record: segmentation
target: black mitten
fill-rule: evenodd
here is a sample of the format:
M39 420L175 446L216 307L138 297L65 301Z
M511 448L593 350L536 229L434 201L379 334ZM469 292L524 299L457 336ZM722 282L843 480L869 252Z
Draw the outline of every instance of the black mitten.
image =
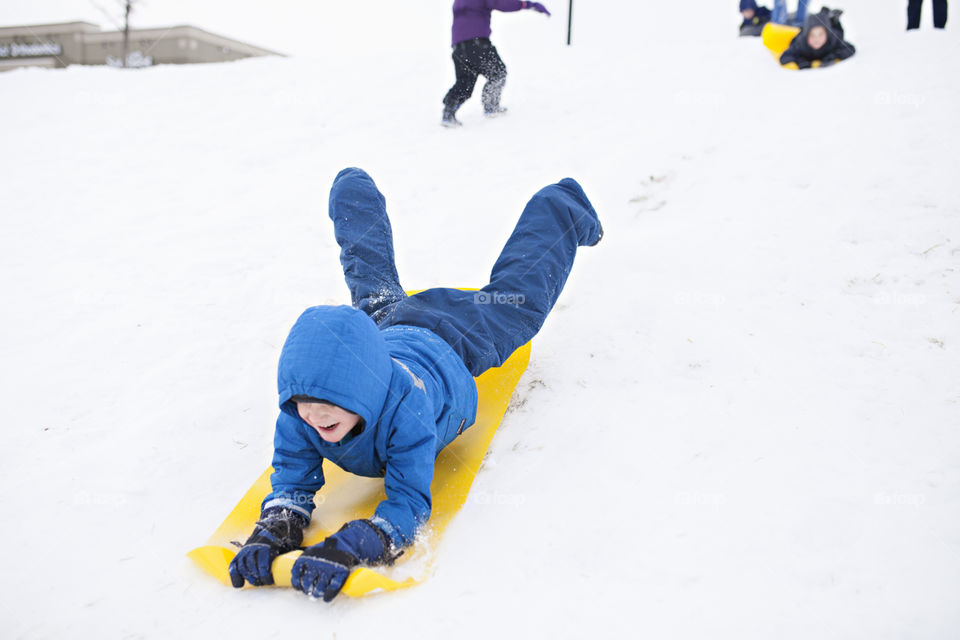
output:
M229 565L229 572L233 586L241 589L246 581L255 586L272 585L274 582L271 570L272 561L279 555L298 548L303 540L303 530L309 523L303 515L282 507L273 507L263 511L253 533Z

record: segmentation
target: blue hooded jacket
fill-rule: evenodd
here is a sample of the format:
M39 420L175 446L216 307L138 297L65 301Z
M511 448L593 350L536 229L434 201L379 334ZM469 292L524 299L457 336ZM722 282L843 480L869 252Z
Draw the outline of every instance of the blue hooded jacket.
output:
M295 323L282 349L278 370L279 414L275 430L272 484L273 491L265 498L262 508L278 506L294 509L309 518L314 508L313 495L324 485L323 460L328 459L345 470L361 476L384 477L387 498L378 505L373 522L386 532L397 549L410 545L418 529L428 520L431 509L431 485L436 455L461 432L475 422L478 395L473 378L455 351L431 330L411 326L393 326L381 330L363 311L347 306L320 306L307 309ZM337 443L326 442L299 415L292 396L305 395L330 402L362 417L362 431L352 432Z

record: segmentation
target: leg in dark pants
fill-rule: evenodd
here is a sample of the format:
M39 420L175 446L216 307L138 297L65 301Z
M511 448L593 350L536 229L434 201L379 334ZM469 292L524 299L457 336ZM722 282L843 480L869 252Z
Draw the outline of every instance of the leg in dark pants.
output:
M908 14L908 21L907 30L918 29L920 25L922 5L922 0L909 0L907 12Z
M483 75L487 80L482 91L482 98L485 111L496 111L499 107L500 99L506 78L507 70L495 47L485 37L458 43L455 47L452 55L455 67L456 81L454 85L447 93L444 99L445 113L454 114L465 101L471 96L479 75Z
M540 190L528 203L492 270L490 283L477 292L445 288L430 289L404 299L391 306L380 323L380 327L403 324L427 328L443 338L458 353L472 375L477 376L492 367L500 366L519 347L526 343L538 332L561 292L571 270L578 246L591 246L600 240L602 229L596 213L579 184L569 178Z
M340 259L351 295L352 305L366 313L377 322L382 317L385 307L407 297L399 282L394 260L392 230L385 207L385 199L370 176L360 169L350 168L340 172L334 181L329 198L329 214L334 223L335 237L341 248Z
M455 69L456 81L454 85L447 93L444 99L445 113L455 114L461 105L471 96L478 77L478 72L465 60L459 56L456 49L453 55Z
M394 262L392 235L384 198L369 175L359 169L345 169L335 179L330 196L330 213L341 250L341 261L354 306L364 311L382 328L400 324L428 328L450 344L474 376L503 363L518 348L530 340L539 331L563 289L579 247L597 244L603 232L596 213L578 182L568 178L542 189L529 201L492 270L490 283L477 292L448 288L430 289L408 297L400 286Z
M488 113L496 112L500 107L501 96L506 81L507 69L494 46L490 43L483 56L481 73L487 80L482 90L481 95L484 111Z
M909 0L908 9L908 23L907 30L920 28L922 5L922 0ZM933 20L935 28L945 28L947 20L947 0L933 0Z
M487 295L481 310L486 317L490 332L491 350L482 357L496 356L489 366L499 366L518 348L534 337L557 301L571 270L578 247L595 245L601 238L602 228L597 215L580 185L569 177L557 183L541 189L527 204L515 228L492 269L490 283L480 290Z
M933 11L934 27L944 29L947 21L947 0L933 0Z

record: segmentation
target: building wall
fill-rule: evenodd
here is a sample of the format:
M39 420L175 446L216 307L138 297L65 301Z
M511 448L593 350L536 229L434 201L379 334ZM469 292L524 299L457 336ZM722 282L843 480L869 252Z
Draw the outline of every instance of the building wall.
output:
M99 28L94 24L82 22L6 28L0 28L0 50L5 46L54 43L60 47L60 52L52 55L23 57L10 55L0 55L0 60L11 66L21 63L25 65L35 62L40 66L49 66L40 58L54 58L56 67L63 67L83 59L84 44L86 34L98 32Z

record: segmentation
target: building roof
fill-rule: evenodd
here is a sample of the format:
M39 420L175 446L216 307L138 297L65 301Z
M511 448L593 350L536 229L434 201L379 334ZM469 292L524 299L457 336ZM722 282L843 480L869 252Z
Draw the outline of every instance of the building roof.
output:
M156 39L184 37L189 37L204 41L242 53L253 56L271 55L284 56L284 54L218 35L190 25L180 25L170 27L139 29L131 29L129 33L132 40L141 39L151 40ZM114 42L122 40L124 35L122 31L105 31L85 34L84 40L88 43L97 43Z
M62 23L0 27L0 38L29 38L38 39L47 36L55 36L73 33L82 33L84 43L110 43L120 41L125 37L123 31L101 31L98 25L83 21L75 21ZM284 56L284 54L252 45L188 25L179 25L170 27L138 29L130 29L130 39L139 39L158 40L166 38L192 38L226 48L238 53L253 56L273 55Z
M49 24L0 27L0 37L49 35L55 35L78 32L89 33L99 32L100 28L98 25L83 21L73 21L75 22L55 23Z

